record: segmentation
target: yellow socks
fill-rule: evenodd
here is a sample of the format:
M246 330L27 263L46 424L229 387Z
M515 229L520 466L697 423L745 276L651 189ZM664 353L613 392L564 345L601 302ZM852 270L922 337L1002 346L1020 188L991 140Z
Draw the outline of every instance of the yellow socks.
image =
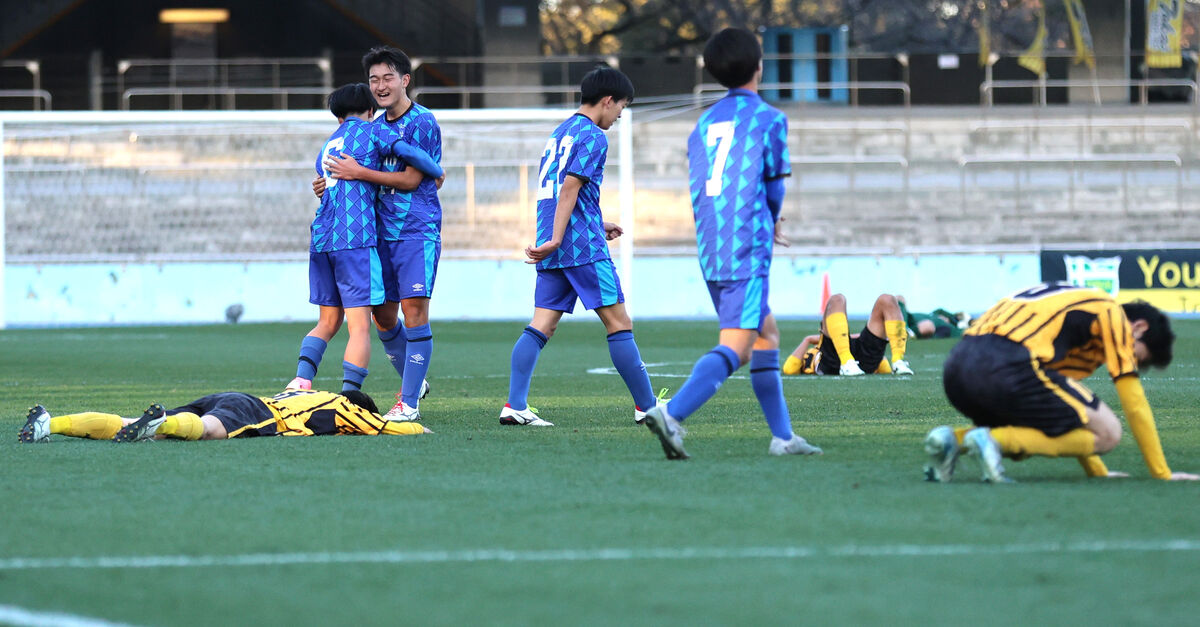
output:
M841 363L845 364L850 361L855 360L850 350L849 341L848 322L845 313L833 313L825 317L825 329L833 344Z
M112 439L124 424L123 419L118 415L93 412L80 413L50 418L50 432L72 437L95 439Z
M908 336L904 321L900 320L885 320L884 324L886 335L890 345L892 361L903 360L904 358Z
M1098 455L1090 455L1077 458L1081 466L1089 477L1107 477L1109 471L1104 463Z
M382 429L381 434L388 435L412 435L424 433L424 428L419 423L411 422L387 421Z
M1086 457L1094 454L1095 437L1093 433L1083 428L1078 428L1056 437L1051 437L1036 429L1025 427L1007 427L991 428L991 435L1006 456L1020 458L1035 455L1051 457Z
M158 429L157 433L173 439L194 440L200 440L204 432L204 425L199 415L183 412L167 417Z
M782 374L787 375L796 375L800 374L802 366L802 360L794 355L790 355L785 361L782 368Z

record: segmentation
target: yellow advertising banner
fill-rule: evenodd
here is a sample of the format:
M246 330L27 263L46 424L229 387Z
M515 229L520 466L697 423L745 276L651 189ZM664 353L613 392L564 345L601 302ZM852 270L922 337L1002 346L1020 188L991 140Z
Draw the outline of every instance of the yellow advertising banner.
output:
M1176 313L1200 313L1200 249L1123 249L1119 250L1043 250L1041 254L1042 281L1065 281L1072 284L1098 288L1111 294L1121 303L1142 299L1167 312Z
M1076 63L1082 62L1087 64L1089 68L1095 69L1094 48L1083 5L1081 0L1063 0L1069 21L1076 52L1074 59Z
M1147 0L1147 13L1146 54L1145 58L1147 66L1153 68L1177 68L1182 66L1181 42L1184 0Z

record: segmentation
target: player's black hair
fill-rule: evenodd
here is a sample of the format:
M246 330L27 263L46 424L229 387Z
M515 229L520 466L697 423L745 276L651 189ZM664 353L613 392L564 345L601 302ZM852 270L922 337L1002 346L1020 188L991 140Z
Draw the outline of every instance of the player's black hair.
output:
M378 46L370 49L361 59L364 74L368 74L372 66L383 63L391 67L401 76L412 73L412 64L410 58L402 51L396 48L387 46Z
M634 95L634 86L628 77L620 71L605 65L599 65L584 76L581 83L581 102L585 105L595 105L606 96L611 96L614 101L626 100L627 104L632 103Z
M370 396L360 390L344 390L339 393L352 403L375 414L380 414L379 410L376 404Z
M1149 351L1151 356L1148 365L1161 369L1169 365L1173 357L1173 346L1175 335L1172 330L1169 319L1162 311L1143 300L1137 300L1122 305L1128 321L1143 320L1148 323L1148 327L1140 339Z
M363 83L352 83L338 88L331 93L328 98L328 105L331 112L336 118L343 119L351 115L375 110L378 106L368 86Z
M757 72L763 55L761 46L756 35L743 28L725 28L712 37L706 44L703 53L705 68L720 84L728 88L735 88L746 84L752 80Z

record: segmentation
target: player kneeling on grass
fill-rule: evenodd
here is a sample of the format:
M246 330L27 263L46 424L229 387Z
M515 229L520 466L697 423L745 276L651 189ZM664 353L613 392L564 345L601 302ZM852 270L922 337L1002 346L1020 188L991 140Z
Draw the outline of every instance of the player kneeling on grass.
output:
M1172 473L1165 460L1151 411L1138 376L1139 365L1164 368L1171 362L1174 337L1168 318L1156 308L1142 301L1120 305L1104 291L1061 283L1046 283L1005 298L981 316L949 354L944 365L944 389L952 405L970 419L977 428L936 427L925 437L925 451L932 457L925 476L930 481L950 482L958 455L964 451L978 460L986 482L1008 482L1000 461L1003 456L1019 461L1033 455L1078 458L1088 476L1128 476L1109 472L1098 456L1113 450L1121 439L1121 426L1115 412L1079 382L1104 364L1115 384L1127 420L1152 476L1164 480L1198 480L1200 476L1181 472Z
M308 390L289 390L271 397L260 397L237 392L226 392L209 395L180 407L165 410L160 404L151 405L140 418L134 419L106 413L90 412L52 417L41 404L31 408L18 437L21 443L47 442L51 434L92 439L110 439L119 443L168 438L187 440L204 440L265 436L368 435L410 435L431 432L417 423L382 420L373 399L359 390L348 390L339 394Z
M846 298L841 294L834 294L827 303L819 335L806 336L784 363L782 372L786 375L808 374L854 376L870 373L912 375L913 371L904 359L907 341L907 333L896 298L889 294L882 294L876 300L867 323L859 334L849 335L846 313ZM892 354L892 363L884 358L884 352L890 343Z

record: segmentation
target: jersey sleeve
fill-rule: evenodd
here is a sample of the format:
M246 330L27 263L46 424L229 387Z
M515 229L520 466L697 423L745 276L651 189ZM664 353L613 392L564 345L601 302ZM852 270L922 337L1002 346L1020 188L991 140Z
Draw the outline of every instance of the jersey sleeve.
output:
M786 115L779 113L773 121L766 133L763 155L764 170L763 175L767 181L791 175L790 160L790 155L787 142L788 126Z
M1153 416L1139 379L1135 377L1126 377L1116 381L1116 388L1127 421L1145 461L1148 469L1153 477L1160 479L1170 479L1171 473L1163 452Z
M1134 354L1134 341L1130 325L1125 316L1123 308L1114 302L1111 306L1106 309L1097 316L1096 322L1100 339L1103 344L1106 367L1114 380L1128 375L1137 374L1137 361Z
M587 181L593 180L602 174L607 154L608 144L606 136L600 132L580 137L571 145L569 157L563 170L565 174L572 175Z

